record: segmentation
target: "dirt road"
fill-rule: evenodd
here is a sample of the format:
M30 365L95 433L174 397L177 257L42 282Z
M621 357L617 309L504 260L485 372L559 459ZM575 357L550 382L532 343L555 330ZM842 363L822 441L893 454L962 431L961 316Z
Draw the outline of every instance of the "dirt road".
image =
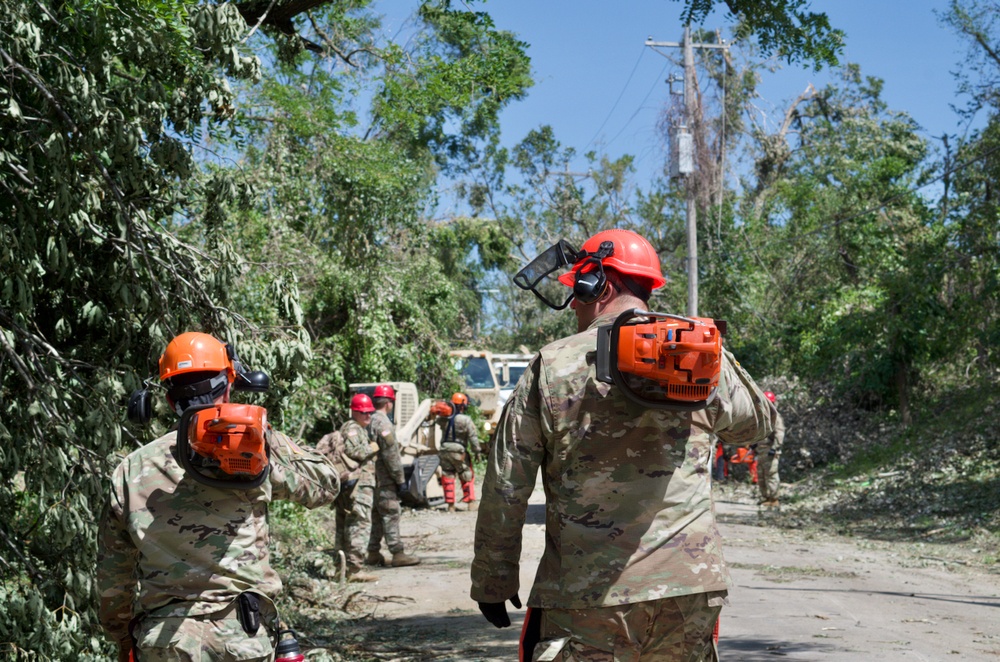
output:
M719 492L717 506L726 554L735 584L721 619L720 655L724 661L804 660L838 662L873 660L1000 660L1000 574L988 572L972 563L972 550L861 540L773 526L772 517L733 493ZM355 608L359 617L340 632L353 642L346 659L515 661L522 611L511 611L515 625L499 631L485 621L469 597L469 572L476 512L406 511L401 527L408 547L424 558L422 565L413 568L377 570L380 582L356 586ZM526 599L543 546L543 495L536 489L525 528L521 575L522 601Z

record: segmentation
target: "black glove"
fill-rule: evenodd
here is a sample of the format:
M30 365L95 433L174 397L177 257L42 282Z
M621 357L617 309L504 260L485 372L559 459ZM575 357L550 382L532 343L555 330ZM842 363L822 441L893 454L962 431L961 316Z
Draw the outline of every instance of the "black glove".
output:
M398 483L396 486L397 491L397 495L402 496L407 492L407 483Z
M502 628L510 626L511 622L505 606L505 602L494 603L478 602L479 609L487 620L497 628ZM522 605L516 592L509 600L515 608L520 609Z

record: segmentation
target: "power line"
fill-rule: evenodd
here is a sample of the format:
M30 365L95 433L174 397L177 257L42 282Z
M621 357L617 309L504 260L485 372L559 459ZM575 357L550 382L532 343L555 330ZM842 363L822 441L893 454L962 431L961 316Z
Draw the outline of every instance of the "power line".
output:
M645 47L640 53L635 63L631 72L615 102L604 120L590 141L586 145L583 150L584 154L590 145L594 143L614 112L619 102L620 102L642 59L645 54Z
M624 125L606 145L612 144L624 131L631 122L643 108L650 95L660 82L660 80L667 68L671 63L667 62L661 70L657 77L636 109L629 118Z

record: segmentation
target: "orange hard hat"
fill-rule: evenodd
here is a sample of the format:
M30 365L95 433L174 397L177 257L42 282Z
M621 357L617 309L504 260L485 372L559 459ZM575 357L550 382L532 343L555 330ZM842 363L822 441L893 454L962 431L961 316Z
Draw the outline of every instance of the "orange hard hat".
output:
M456 405L465 406L469 405L469 400L468 396L460 392L455 392L451 398L451 402Z
M764 395L771 403L775 403L776 401L776 396L773 392L769 391L764 391Z
M395 393L393 387L387 384L380 384L374 387L373 398L383 397L395 401Z
M181 374L196 372L225 372L230 383L235 382L236 370L227 344L220 341L208 334L197 332L187 332L177 336L168 344L159 360L160 380L166 380Z
M651 290L663 286L666 280L663 274L658 256L652 245L644 238L633 231L622 229L611 229L596 233L583 244L581 251L592 254L597 252L603 242L611 242L615 248L612 254L600 260L601 266L613 269L618 272L648 282ZM576 278L576 274L588 264L589 260L585 258L577 261L570 271L559 276L558 280L565 285L573 288Z
M371 413L375 411L373 404L369 396L363 393L358 393L351 398L350 409L361 413Z

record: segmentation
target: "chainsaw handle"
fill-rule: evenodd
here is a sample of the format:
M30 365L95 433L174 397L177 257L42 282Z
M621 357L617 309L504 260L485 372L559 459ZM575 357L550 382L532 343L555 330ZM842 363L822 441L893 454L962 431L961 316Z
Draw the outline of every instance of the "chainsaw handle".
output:
M254 421L251 417L239 416L223 419L214 419L208 422L206 426L206 430L213 431L219 430L217 426L224 423L227 427L231 425L243 425L248 426L253 425Z

